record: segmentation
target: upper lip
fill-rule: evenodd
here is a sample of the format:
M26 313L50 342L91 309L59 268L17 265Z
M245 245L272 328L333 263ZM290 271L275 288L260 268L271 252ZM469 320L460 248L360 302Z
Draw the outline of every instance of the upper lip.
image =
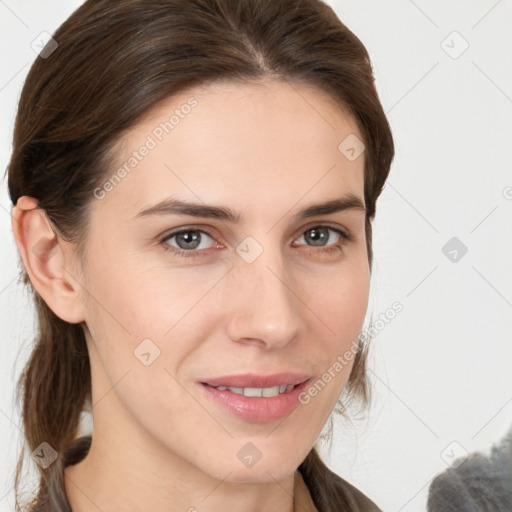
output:
M309 379L311 375L288 372L283 372L270 375L244 374L203 379L199 382L217 387L220 386L246 388L250 387L263 388L272 387L285 384L290 385L297 385Z

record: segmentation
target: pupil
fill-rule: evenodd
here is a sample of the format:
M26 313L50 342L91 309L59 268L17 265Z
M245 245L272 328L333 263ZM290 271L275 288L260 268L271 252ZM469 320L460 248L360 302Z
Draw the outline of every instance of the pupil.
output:
M314 229L309 230L309 233L313 235L312 236L313 245L321 246L323 244L320 242L324 241L327 237L325 232L327 228L322 228L318 229L314 228Z
M200 238L198 233L189 232L185 232L177 235L177 242L180 247L186 249L193 249L197 247L199 239ZM180 243L180 241L185 243Z

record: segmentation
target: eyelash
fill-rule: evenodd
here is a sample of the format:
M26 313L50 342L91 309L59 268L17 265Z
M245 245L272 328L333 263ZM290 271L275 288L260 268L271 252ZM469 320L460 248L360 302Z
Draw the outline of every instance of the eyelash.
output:
M214 237L206 231L201 229L196 229L188 228L179 230L166 235L160 242L163 250L170 252L174 255L180 257L201 257L208 256L208 254L200 254L205 252L205 250L199 250L195 249L187 250L178 249L167 243L167 241L182 233L192 232L205 234L214 240ZM321 224L310 227L303 232L301 236L309 231L320 228L327 228L341 236L341 241L334 245L326 248L321 248L315 251L314 246L310 246L309 255L312 253L331 254L342 250L345 243L352 240L352 236L339 229L327 224Z

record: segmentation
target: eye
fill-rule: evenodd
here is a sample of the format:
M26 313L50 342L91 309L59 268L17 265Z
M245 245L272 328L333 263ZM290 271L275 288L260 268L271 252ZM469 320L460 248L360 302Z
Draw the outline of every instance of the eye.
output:
M201 255L199 249L203 250L208 248L208 244L203 244L203 239L206 237L214 240L208 233L203 230L195 229L185 229L171 234L167 236L161 241L164 249L174 252L178 256L188 257L191 256L197 256ZM168 243L174 238L176 245Z
M328 225L319 225L307 229L301 237L299 237L298 242L302 239L312 243L311 248L316 247L320 247L320 250L316 251L310 249L309 253L313 252L322 253L330 253L334 251L340 251L345 242L351 239L349 235L341 230ZM336 243L329 245L325 243L332 238L333 238L330 233L335 233L335 239L338 239Z
M209 238L219 248L223 248L207 232L201 229L195 229L187 228L169 234L161 240L161 244L164 250L170 251L175 255L181 257L188 257L207 256L210 252L206 250L212 246L211 242L207 243ZM292 243L294 247L306 244L309 248L308 254L314 255L331 253L337 251L341 251L344 244L348 241L352 239L350 235L337 228L327 225L318 225L307 229L297 240ZM334 233L335 242L329 245L325 243L333 238L332 233ZM303 243L300 242L304 239Z

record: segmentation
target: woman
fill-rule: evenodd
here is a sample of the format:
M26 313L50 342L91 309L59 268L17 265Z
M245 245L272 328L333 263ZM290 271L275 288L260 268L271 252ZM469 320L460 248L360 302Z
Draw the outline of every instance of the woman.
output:
M368 345L360 333L367 309L372 260L371 221L394 155L391 131L378 98L367 51L327 5L317 0L129 0L88 0L58 29L30 70L20 98L7 184L13 204L13 233L24 266L23 279L33 292L40 327L34 350L19 381L26 443L42 475L36 498L26 506L32 511L145 510L260 510L375 511L379 508L363 493L329 470L318 456L314 445L340 396L368 401L365 368ZM81 413L92 411L93 436L80 436ZM15 480L19 485L22 459Z

